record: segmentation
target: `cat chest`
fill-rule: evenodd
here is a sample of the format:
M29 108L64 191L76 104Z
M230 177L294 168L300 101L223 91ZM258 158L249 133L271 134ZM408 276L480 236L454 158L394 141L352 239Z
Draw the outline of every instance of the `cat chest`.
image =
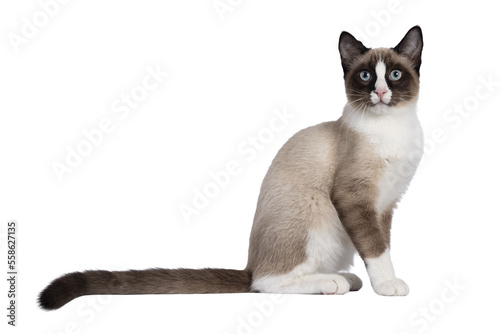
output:
M366 154L372 158L375 165L379 167L371 176L377 190L374 200L375 205L379 212L384 212L398 201L406 190L414 174L423 154L423 133L415 113L408 111L398 116L385 115L379 116L369 114L363 119L351 121L351 126L360 136L360 142L359 147L363 147L362 155ZM370 174L371 170L366 172Z
M416 169L408 165L408 161L400 159L395 160L384 160L384 166L380 174L376 183L378 192L375 203L375 205L379 212L384 212L398 201L407 189L415 170Z
M411 180L414 175L422 157L421 140L420 135L416 134L411 138L402 138L398 141L390 140L382 140L378 142L378 150L377 154L381 162L381 169L376 181L378 191L378 195L376 199L376 206L379 212L383 212L398 202L407 189Z

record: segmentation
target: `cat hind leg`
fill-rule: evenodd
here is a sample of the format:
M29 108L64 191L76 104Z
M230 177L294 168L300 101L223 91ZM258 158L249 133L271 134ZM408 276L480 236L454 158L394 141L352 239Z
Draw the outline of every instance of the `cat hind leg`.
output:
M268 276L256 279L252 284L252 290L260 292L269 293L298 294L329 294L341 295L351 291L356 291L360 289L362 285L361 280L356 275L348 273L330 274L316 273L314 274L308 274L293 276L286 275Z

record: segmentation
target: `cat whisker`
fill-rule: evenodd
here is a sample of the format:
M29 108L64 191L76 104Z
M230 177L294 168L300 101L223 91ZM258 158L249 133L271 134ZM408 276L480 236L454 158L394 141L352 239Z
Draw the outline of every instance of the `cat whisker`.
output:
M363 108L363 113L367 108L368 102L364 102L357 107L351 111L347 118L344 120L343 121L339 130L341 130L342 127L346 121L350 118L355 117L359 117L359 115L358 110L362 110L360 109ZM348 145L349 134L351 129L348 125L347 130L346 137L344 142L346 146L347 145Z
M347 103L347 105L351 106L353 104L366 98L364 97L357 99L353 101Z

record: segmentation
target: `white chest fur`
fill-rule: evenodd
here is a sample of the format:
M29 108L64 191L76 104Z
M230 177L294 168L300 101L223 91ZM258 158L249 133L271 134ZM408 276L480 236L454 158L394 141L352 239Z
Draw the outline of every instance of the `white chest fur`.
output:
M394 109L387 113L377 114L366 112L362 116L352 115L347 122L350 127L365 137L373 146L375 155L384 161L385 167L377 183L379 190L379 195L376 202L376 206L380 213L384 211L391 205L399 200L406 190L414 174L423 154L423 135L421 127L417 117L415 105L411 105L403 109ZM349 114L349 109L345 111Z

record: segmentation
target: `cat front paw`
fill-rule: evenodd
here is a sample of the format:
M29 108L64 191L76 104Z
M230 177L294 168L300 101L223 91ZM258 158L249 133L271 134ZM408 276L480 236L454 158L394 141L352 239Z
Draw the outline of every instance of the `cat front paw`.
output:
M373 289L377 294L385 296L406 296L409 292L409 288L407 284L402 280L396 277L395 279L388 281L383 282L373 285Z
M336 295L342 295L346 293L350 290L350 284L348 280L342 275L334 274L324 279L320 281L319 280L319 284L321 293L331 295L335 294Z

